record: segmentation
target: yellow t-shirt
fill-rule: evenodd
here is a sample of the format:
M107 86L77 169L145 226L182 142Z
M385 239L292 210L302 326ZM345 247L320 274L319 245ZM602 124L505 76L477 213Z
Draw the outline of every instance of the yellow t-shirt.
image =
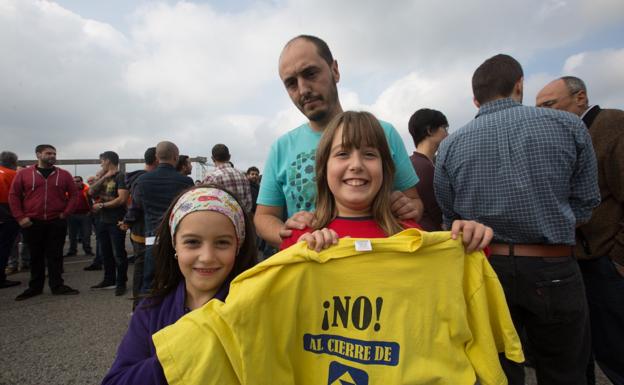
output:
M504 352L509 359L520 363L524 360L519 339L513 326L498 278L481 252L465 255L461 241L450 240L450 232L429 233L410 228L388 239L341 239L338 245L319 253L310 250L302 243L292 246L242 274L233 281L226 302L212 301L152 336L169 385L186 384L277 384L318 385L431 384L474 385L478 377L482 385L508 383L499 364L498 352Z

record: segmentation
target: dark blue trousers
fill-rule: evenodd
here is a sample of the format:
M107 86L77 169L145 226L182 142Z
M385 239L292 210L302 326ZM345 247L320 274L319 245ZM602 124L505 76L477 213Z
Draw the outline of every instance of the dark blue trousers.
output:
M108 283L115 283L117 287L125 287L127 280L128 261L125 246L125 240L126 232L119 229L116 224L99 222L98 229L100 248L104 269L104 281Z
M614 385L624 385L624 278L618 272L608 256L588 260L580 260L579 263L585 283L591 324L592 343L595 359L604 373Z

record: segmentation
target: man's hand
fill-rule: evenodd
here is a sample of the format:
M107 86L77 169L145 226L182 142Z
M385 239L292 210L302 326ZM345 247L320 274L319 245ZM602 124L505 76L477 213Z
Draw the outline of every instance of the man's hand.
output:
M59 214L59 218L61 219L65 219L66 217L64 213L60 213L62 214Z
M338 243L339 238L337 233L333 230L326 228L322 228L324 229L317 230L311 233L306 233L299 237L297 242L301 241L305 241L307 244L309 249L315 250L316 252L320 252L320 251Z
M21 226L19 227L26 228L32 226L33 223L29 217L24 217L26 218L23 218L17 223Z
M624 277L624 265L622 265L617 262L613 260L611 260L613 264L616 269L616 271L621 275L619 276Z
M289 218L287 220L282 227L279 232L280 238L283 239L287 238L292 235L292 230L294 229L301 230L307 227L311 227L312 222L314 218L314 214L310 212L304 211L299 211Z
M129 224L125 222L121 221L120 220L117 224L118 228L123 231L127 231L129 228Z
M462 240L467 254L477 250L482 250L492 241L494 233L491 228L475 221L456 220L452 223L451 234L452 239L457 239L461 231L463 234Z
M393 191L390 198L391 202L391 209L395 217L402 220L413 219L411 220L418 221L422 217L423 211L422 201L419 197L415 198L411 198L400 191Z

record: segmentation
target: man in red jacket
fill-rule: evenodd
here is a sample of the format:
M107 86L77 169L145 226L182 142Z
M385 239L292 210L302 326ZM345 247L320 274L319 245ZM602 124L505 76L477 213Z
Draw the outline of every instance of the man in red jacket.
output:
M28 289L16 297L16 302L33 297L42 293L45 281L45 267L47 262L50 289L54 295L65 295L78 294L78 291L64 284L62 277L63 247L67 229L67 218L75 209L79 193L69 172L54 166L56 159L56 150L52 145L44 144L36 146L37 164L18 171L12 184L9 195L9 204L13 215L22 228L24 240L31 252L31 276Z

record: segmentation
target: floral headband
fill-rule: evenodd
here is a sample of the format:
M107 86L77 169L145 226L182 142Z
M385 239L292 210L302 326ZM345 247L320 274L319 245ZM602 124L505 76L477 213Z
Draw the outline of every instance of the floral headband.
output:
M236 200L228 193L220 189L208 187L202 187L188 191L179 198L174 207L169 218L170 231L173 242L177 228L184 217L192 212L201 211L214 211L222 214L228 217L233 224L236 232L237 240L237 251L239 251L245 239L245 220L243 210Z

